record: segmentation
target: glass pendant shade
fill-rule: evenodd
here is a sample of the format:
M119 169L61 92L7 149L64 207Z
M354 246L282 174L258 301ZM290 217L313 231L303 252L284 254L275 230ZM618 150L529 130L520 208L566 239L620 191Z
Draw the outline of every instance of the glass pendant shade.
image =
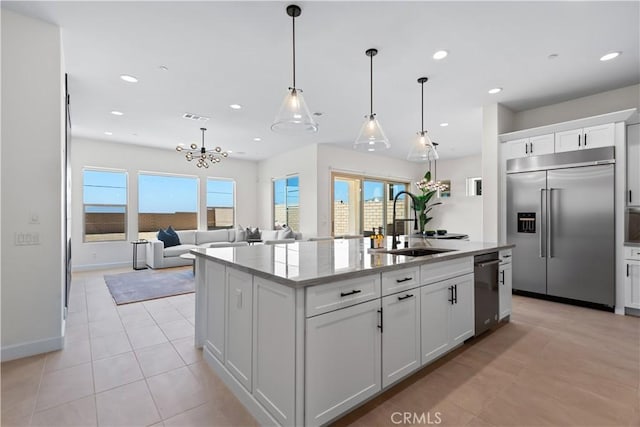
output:
M425 162L433 160L438 160L439 156L434 145L426 131L417 132L417 136L414 141L407 157L408 161Z
M366 151L371 151L384 150L389 148L390 144L379 122L375 116L375 114L371 114L366 116L358 136L354 144L354 149Z
M272 131L288 134L296 134L302 132L312 133L317 132L318 126L310 112L306 104L302 94L302 90L294 88L290 88L271 127Z

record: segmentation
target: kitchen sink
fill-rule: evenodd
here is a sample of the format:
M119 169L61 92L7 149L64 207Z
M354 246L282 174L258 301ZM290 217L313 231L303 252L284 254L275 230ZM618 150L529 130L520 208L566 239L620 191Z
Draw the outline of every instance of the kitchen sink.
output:
M396 255L400 255L412 257L418 257L431 255L453 251L449 249L422 248L401 248L399 249L391 250L383 251L383 252L392 254Z

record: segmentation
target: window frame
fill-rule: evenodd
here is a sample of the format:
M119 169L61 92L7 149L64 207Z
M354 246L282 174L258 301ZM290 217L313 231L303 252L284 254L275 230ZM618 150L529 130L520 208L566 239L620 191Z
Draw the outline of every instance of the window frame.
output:
M232 225L212 229L212 230L221 229L227 229L234 228L237 223L237 208L236 210L237 202L237 183L235 179L231 178L213 177L208 176L204 178L205 180L205 198L204 202L205 212L205 226L207 230L209 230L208 223L208 208L209 210L208 201L208 186L209 180L231 182L233 186L232 189L233 192L232 195L233 200L232 203L233 216Z
M284 205L285 209L286 220L285 224L289 225L288 206L288 194L286 190L287 186L287 182L289 179L296 178L298 179L298 216L299 214L298 223L298 228L301 228L299 223L300 219L300 173L295 173L280 177L272 178L271 189L271 226L275 228L276 216L275 212L276 208L275 198L276 192L275 186L277 181L285 181ZM301 230L293 229L298 232Z
M120 242L124 242L128 241L129 233L128 221L129 219L129 206L130 202L129 198L130 194L129 187L129 172L125 169L109 168L93 166L82 166L82 182L81 186L82 190L82 243L85 244ZM123 239L107 240L87 240L86 225L86 215L85 208L86 204L84 199L85 181L85 171L113 173L119 173L124 174L125 184L124 225L124 235ZM90 205L94 206L96 205L90 204Z
M370 175L353 174L348 172L332 171L330 175L330 189L331 196L330 200L331 220L331 236L336 237L344 236L343 234L335 235L335 178L349 180L354 180L358 182L358 191L360 195L358 203L358 217L359 233L366 236L368 230L364 230L364 205L365 201L364 192L364 182L378 182L383 184L383 193L382 197L383 203L383 220L385 228L392 220L392 218L387 218L387 212L389 200L389 185L394 185L401 184L405 185L406 191L410 191L411 183L400 178L378 177ZM404 205L405 212L409 212L410 206L409 201L409 197L404 197ZM384 233L389 235L390 231L385 229Z

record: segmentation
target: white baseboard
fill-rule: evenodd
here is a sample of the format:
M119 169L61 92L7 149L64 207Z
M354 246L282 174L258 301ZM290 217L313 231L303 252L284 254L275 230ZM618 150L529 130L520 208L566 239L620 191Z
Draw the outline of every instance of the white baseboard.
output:
M92 264L78 265L72 266L72 272L81 271L101 270L104 269L116 268L131 267L131 261L127 262L116 262L112 263Z
M49 352L62 349L64 345L64 336L57 337L17 344L2 347L0 359L3 362Z

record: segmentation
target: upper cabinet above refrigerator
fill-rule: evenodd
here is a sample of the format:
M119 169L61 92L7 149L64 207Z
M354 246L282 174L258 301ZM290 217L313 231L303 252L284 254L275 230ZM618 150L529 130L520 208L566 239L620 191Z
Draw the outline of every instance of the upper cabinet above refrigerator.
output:
M614 123L607 124L559 132L555 133L555 152L561 152L595 148L610 146L614 145L615 138L614 131Z
M626 200L627 206L640 206L640 124L635 124L627 127L627 191Z

